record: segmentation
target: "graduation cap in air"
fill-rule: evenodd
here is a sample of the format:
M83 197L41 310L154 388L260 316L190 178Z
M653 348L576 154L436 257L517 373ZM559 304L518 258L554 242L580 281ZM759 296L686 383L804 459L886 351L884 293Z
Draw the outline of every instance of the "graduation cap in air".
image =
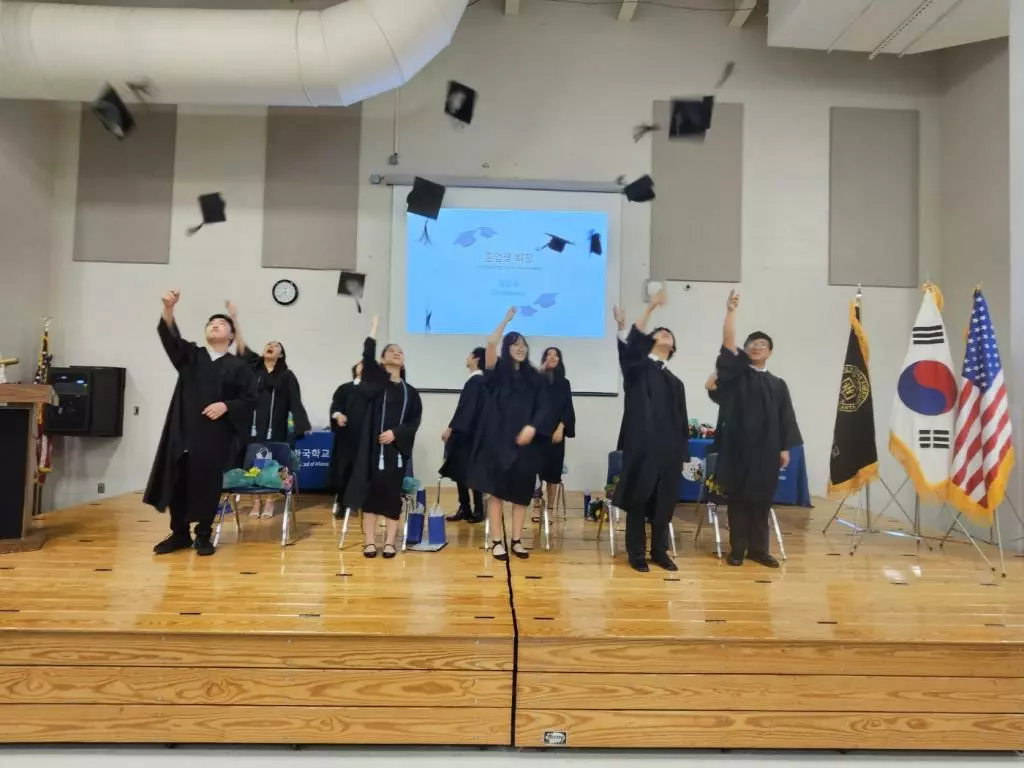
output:
M135 128L136 123L131 113L117 92L111 85L107 84L101 94L92 105L92 111L100 121L106 130L119 139L123 139Z
M703 138L711 125L714 102L714 96L706 96L698 100L691 100L679 99L671 101L670 110L669 139L693 138Z
M357 311L361 314L361 302L363 298L366 279L366 275L362 273L342 271L340 275L337 293L343 296L348 296L354 299L357 307Z
M199 225L188 228L187 233L190 237L207 224L222 223L226 221L226 204L221 193L209 193L198 196L198 201L202 217L202 221Z
M543 250L547 248L557 253L563 253L567 245L576 245L572 242L559 236L548 233L544 233L549 237L549 241L537 250Z
M588 235L589 241L589 251L590 255L603 255L603 249L600 235L596 230L591 230Z
M428 180L420 177L415 177L413 185L407 197L407 212L421 216L429 220L437 220L439 215L446 189L443 185ZM419 241L429 244L428 222L424 222L424 229Z
M453 80L448 82L445 110L446 114L463 124L469 125L472 121L477 95L475 90L463 84Z
M628 184L623 188L623 192L629 202L648 202L655 199L654 182L650 175L645 175Z

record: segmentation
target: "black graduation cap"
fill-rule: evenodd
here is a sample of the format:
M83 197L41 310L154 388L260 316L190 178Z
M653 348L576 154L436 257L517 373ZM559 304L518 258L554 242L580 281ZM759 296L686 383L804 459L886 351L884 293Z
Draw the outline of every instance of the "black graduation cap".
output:
M444 186L417 176L407 197L407 208L408 212L434 220L438 218L446 190Z
M460 122L467 125L472 122L477 92L470 87L456 81L449 81L445 105L445 113Z
M92 111L100 121L106 130L119 139L123 139L135 128L136 123L131 113L112 85L107 84L103 91L93 104Z
M537 250L541 250L548 248L557 253L563 253L567 245L576 245L568 240L559 236L549 233L545 233L549 238L550 241Z
M420 177L415 177L413 185L407 197L407 212L422 216L429 220L436 220L439 215L446 189L443 185L428 180ZM422 234L419 241L430 245L430 239L428 231L428 225L429 221L425 221Z
M362 273L342 271L340 275L337 293L338 295L349 296L355 300L357 307L357 311L361 313L361 303L364 293L366 279L366 275Z
M193 235L206 224L222 223L226 221L226 204L221 193L209 193L198 196L198 200L202 216L202 221L199 225L188 228L187 233L189 236Z
M669 130L669 139L694 137L702 138L711 125L714 100L714 96L706 96L699 100L690 100L678 99L671 102Z
M623 192L629 202L648 202L655 199L654 182L652 178L647 174L624 186Z
M602 255L603 252L600 234L592 229L589 233L589 250L591 255Z

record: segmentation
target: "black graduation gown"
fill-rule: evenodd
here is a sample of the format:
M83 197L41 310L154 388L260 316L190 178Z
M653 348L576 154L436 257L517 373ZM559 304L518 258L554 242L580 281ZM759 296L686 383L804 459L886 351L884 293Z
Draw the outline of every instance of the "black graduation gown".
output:
M302 401L299 383L293 371L282 361L278 362L273 372L268 372L261 357L251 350L247 349L240 357L253 369L257 382L258 400L249 431L250 442L288 442L288 422L289 412L293 416L295 436L300 436L311 430L311 425Z
M404 381L393 382L376 360L376 341L368 337L364 343L362 380L359 387L364 388L368 406L361 424L350 478L344 491L343 502L345 507L396 519L400 518L402 502L402 484L412 457L415 438L422 415L422 405L418 391ZM392 444L383 446L378 442L378 435L392 429L396 439ZM380 461L383 453L383 469Z
M624 510L641 512L653 494L657 493L659 506L674 504L678 499L678 489L683 463L689 459L688 431L689 427L684 384L666 367L660 366L649 358L654 340L634 327L630 330L624 350L620 348L620 363L624 380L624 410L620 436L620 446L623 453L623 468L613 495L613 503Z
M542 481L550 483L561 483L565 457L565 440L575 437L575 415L570 381L564 377L560 379L552 379L548 385L549 408L556 429L559 422L564 424L564 439L558 443L553 443L550 438L538 445L542 455L541 460L540 474Z
M479 424L487 393L483 373L470 375L460 394L456 409L449 424L451 433L445 447L445 459L439 474L467 487L474 440Z
M182 338L176 324L169 327L161 318L157 333L178 376L143 499L145 503L162 512L170 505L176 482L180 458L187 452L189 457L190 489L204 500L218 497L222 485L223 473L236 459L239 447L246 440L256 399L256 384L250 367L234 355L226 354L213 361L206 349ZM219 420L210 420L201 413L207 406L222 401L229 409ZM215 511L190 509L189 514L194 521L197 514L211 514Z
M753 369L749 358L742 349L735 353L722 347L717 362L718 385L714 396L720 404L719 421L719 455L716 478L726 497L733 500L762 505L770 504L777 488L780 466L780 453L801 444L802 440L788 388L783 380L768 372Z
M556 424L547 405L548 387L542 376L533 368L526 366L515 369L509 361L499 360L495 368L484 372L484 384L487 393L473 449L467 484L473 489L517 505L526 506L531 502L540 465L539 444L550 437ZM527 425L535 426L535 439L528 446L518 446L515 441L517 435Z
M330 490L337 495L339 502L343 500L344 494L355 460L363 423L368 405L367 389L353 380L339 386L333 394L329 414L333 440L328 474ZM347 417L346 426L340 427L334 419L334 413L342 413Z

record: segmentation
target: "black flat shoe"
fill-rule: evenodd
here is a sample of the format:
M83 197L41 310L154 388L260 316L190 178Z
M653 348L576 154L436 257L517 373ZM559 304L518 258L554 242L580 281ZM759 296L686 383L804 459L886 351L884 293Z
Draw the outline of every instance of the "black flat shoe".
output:
M445 517L446 521L450 522L467 521L472 517L471 511L466 508L460 506L456 512Z
M377 549L375 544L369 544L364 546L363 555L366 558L371 559L376 557L378 553Z
M679 570L677 564L667 555L651 556L651 562L667 571L674 572Z
M521 540L512 540L511 545L511 550L513 555L520 559L528 559L530 555L526 548L522 545Z
M494 558L501 562L507 562L509 559L508 553L503 542L499 540L493 541L491 550ZM497 552L498 548L502 548L500 552Z
M731 566L742 566L744 561L742 557L738 557L734 555L730 554L726 559L727 564Z
M747 558L766 567L776 569L780 567L780 563L772 555L765 553L748 553Z
M397 551L394 544L385 544L382 551L382 557L385 559L391 559L397 556Z
M650 568L645 560L635 560L631 559L629 562L630 566L637 572L646 573L650 571Z
M183 534L173 533L153 547L154 554L159 555L163 555L172 553L176 551L192 548L193 542L190 534L186 533Z

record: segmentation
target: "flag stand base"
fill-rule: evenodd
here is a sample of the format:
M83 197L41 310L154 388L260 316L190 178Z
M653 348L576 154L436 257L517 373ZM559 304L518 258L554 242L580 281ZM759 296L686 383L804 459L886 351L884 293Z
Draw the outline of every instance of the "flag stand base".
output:
M1004 550L999 519L999 511L1007 504L1019 523L1024 527L1024 521L1009 497L1005 497L1004 504L993 512L993 524L989 530L989 539L979 539L983 543L996 547L999 553L1000 571L1002 577L1006 578ZM939 543L940 549L949 540L954 529L959 527L993 570L996 570L981 551L976 541L962 524L963 513L958 511L953 522Z
M911 517L897 499L897 495L907 483L907 478L895 493L882 478L878 477L878 482L882 485L889 497L888 501L879 513L873 515L871 508L870 484L863 488L865 500L865 526L860 525L860 510L856 509L856 515L853 521L839 517L850 496L845 497L840 503L836 511L823 530L823 535L827 533L832 524L836 522L851 529L852 535L850 554L854 554L865 537L873 535L881 535L914 540L919 546L923 542L931 551L932 547L921 533L919 502L915 499L915 508L913 517ZM877 522L889 507L894 504L898 507L912 527L912 532L897 530L889 530L878 527Z

